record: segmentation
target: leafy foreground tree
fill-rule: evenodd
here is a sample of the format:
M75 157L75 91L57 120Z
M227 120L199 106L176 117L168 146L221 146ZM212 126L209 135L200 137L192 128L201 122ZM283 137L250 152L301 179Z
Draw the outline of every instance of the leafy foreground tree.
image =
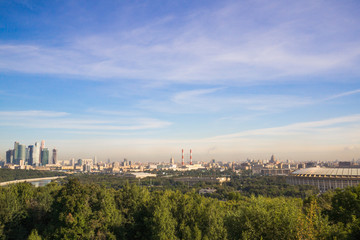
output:
M316 197L309 198L304 201L298 198L287 198L283 197L271 198L260 196L245 197L236 193L229 201L222 201L212 198L207 198L193 192L184 193L169 190L149 192L147 188L140 187L126 183L121 189L105 188L95 184L81 184L77 179L72 179L62 186L53 183L44 187L36 188L29 184L23 183L0 188L0 239L154 239L158 240L173 239L294 239L358 239L359 233L359 213L358 209L359 187L342 190Z

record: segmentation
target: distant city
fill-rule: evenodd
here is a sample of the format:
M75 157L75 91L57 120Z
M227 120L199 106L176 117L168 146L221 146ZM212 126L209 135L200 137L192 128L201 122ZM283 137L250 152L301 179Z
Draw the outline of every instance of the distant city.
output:
M295 162L288 160L282 160L278 159L273 155L267 159L263 160L247 159L241 162L237 161L221 162L214 159L207 161L201 161L197 160L193 161L192 148L189 151L188 159L185 159L184 149L178 152L181 153L181 161L176 162L173 156L168 162L148 162L142 163L138 162L134 162L125 158L123 161L111 161L109 158L106 162L98 161L96 155L92 158L85 158L62 160L58 160L58 151L55 147L50 151L45 145L45 139L40 142L35 142L35 144L27 146L16 141L13 148L6 151L6 157L5 161L0 161L1 168L22 169L53 170L71 172L97 172L112 173L152 171L153 170L166 170L185 171L201 169L219 169L222 171L228 170L237 171L249 170L252 174L269 175L287 175L298 169L314 167L360 167L360 159L349 161L341 161L325 162L323 161Z
M45 142L43 139L40 144L37 142L33 145L26 146L16 141L14 144L14 148L6 151L6 159L5 164L9 165L8 164L20 167L20 168L24 168L24 166L35 166L33 167L41 166L45 166L50 164L55 165L57 164L57 151L55 147L52 151L52 158L50 159L49 149L45 147Z
M247 159L241 162L235 161L224 162L213 159L209 161L203 161L193 160L192 149L189 149L189 154L185 160L185 150L181 148L181 161L176 162L174 156L165 162L145 162L147 163L134 162L125 158L123 161L96 161L98 157L62 160L58 160L58 152L56 148L53 148L51 158L49 149L45 147L45 142L43 139L40 144L37 142L33 145L27 146L14 141L14 148L6 151L6 157L5 161L0 161L0 168L11 169L42 170L63 172L71 174L76 173L103 174L115 174L126 177L142 179L140 178L156 177L156 173L160 173L166 171L184 171L199 170L201 171L212 170L224 172L224 176L212 179L200 177L195 178L187 177L176 179L179 181L190 182L213 181L220 183L230 181L229 174L248 174L262 176L287 176L287 183L295 185L316 185L321 192L323 192L329 189L342 188L349 186L354 186L360 183L360 159L349 161L339 161L327 162L321 161L295 162L288 160L283 161L272 155L269 159L261 160Z

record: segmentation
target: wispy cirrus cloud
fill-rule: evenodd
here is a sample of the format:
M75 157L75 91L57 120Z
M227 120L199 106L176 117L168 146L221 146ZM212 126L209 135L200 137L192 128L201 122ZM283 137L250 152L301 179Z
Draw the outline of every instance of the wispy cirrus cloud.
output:
M16 44L9 42L0 42L0 70L40 74L55 74L77 76L83 78L103 79L108 78L179 82L204 82L208 83L262 81L287 76L295 76L347 70L351 68L354 72L360 59L359 37L353 36L357 26L351 23L357 17L349 15L343 20L347 12L340 7L338 12L333 12L332 7L319 4L292 4L284 9L281 1L273 4L253 3L246 6L240 3L225 2L220 9L210 9L194 10L182 16L164 16L140 27L124 31L118 30L103 35L90 34L80 37L64 39L65 45L51 46L28 43ZM342 40L336 33L350 35L347 41ZM181 21L181 26L174 24ZM322 19L329 19L328 23ZM262 21L268 22L265 26Z
M214 88L198 89L178 92L166 99L156 100L151 99L149 100L143 100L138 104L139 108L143 108L158 112L175 113L204 113L225 112L237 110L238 111L245 110L267 112L271 112L308 105L316 102L317 101L309 97L275 94L250 94L246 93L240 94L234 94L228 93L226 88L221 87L219 88Z
M102 110L91 108L86 111L89 113L94 114L102 116L131 116L138 115L140 114L134 111L120 111L106 110Z
M14 118L33 117L52 117L56 118L57 117L62 117L67 116L70 114L66 112L47 111L35 110L29 110L27 111L0 111L0 117L5 118Z
M175 113L179 114L184 113L216 113L214 112L222 113L245 110L257 112L257 114L251 113L252 116L259 116L267 113L271 113L293 109L305 106L318 105L328 101L342 98L360 93L360 89L338 93L328 96L311 96L279 94L245 93L232 93L228 87L219 87L215 88L203 88L177 92L159 100L153 99L141 100L138 105L139 108L144 108L156 112ZM222 117L222 119L238 118L233 116ZM248 117L243 115L239 118L247 118Z
M260 154L279 153L284 153L292 155L297 159L308 160L305 156L318 156L314 153L322 153L323 160L334 160L334 153L342 159L347 158L353 154L359 153L360 145L358 138L360 131L360 114L351 115L317 121L302 122L285 125L277 127L257 129L230 134L222 135L206 138L189 139L159 138L155 138L151 135L147 137L126 139L111 140L112 144L120 146L127 149L136 149L139 151L159 151L160 148L166 147L166 149L173 151L179 151L179 161L180 159L180 150L179 146L183 146L187 148L192 148L196 154L196 160L202 160L201 156L207 156L207 159L212 156L216 156L226 161L227 156L233 157L245 154L249 152ZM209 148L212 152L209 157ZM344 149L349 152L344 153ZM248 154L243 157L249 157ZM265 156L270 157L270 155Z
M163 128L170 126L173 123L152 118L130 117L118 117L110 119L97 116L75 116L62 112L40 111L35 111L31 110L29 111L6 111L0 112L0 126L17 127L36 129L56 129L87 130L92 131L96 130L109 131L132 131Z
M324 101L331 100L343 97L350 96L355 94L359 94L360 93L360 89L357 89L355 90L344 92L330 96L324 99Z
M360 114L352 115L334 118L317 121L295 123L283 126L269 128L250 130L237 133L230 134L218 136L209 139L211 140L230 139L246 137L261 136L272 136L274 137L282 135L283 136L294 136L301 134L315 135L320 132L335 130L337 130L344 126L346 127L349 124L353 124L352 129L357 129L353 126L358 126L360 123ZM359 133L359 130L355 131Z
M197 98L214 93L225 88L210 88L206 89L200 89L185 91L179 92L174 95L170 100L176 103L180 103L189 102L187 101L193 102L194 99Z

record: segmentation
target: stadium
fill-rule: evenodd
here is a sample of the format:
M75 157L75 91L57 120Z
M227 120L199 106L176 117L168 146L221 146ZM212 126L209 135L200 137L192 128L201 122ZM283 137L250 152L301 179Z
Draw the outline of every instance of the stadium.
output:
M360 168L325 168L315 167L313 168L306 168L297 170L291 173L287 179L287 183L295 185L314 185L319 188L320 192L324 192L330 189L340 188L344 188L350 186L354 186L360 183Z

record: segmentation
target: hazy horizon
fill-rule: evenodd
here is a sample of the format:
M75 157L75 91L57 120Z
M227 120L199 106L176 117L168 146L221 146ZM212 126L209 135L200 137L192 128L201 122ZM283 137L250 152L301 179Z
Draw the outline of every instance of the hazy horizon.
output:
M347 161L360 158L360 30L359 1L258 1L40 1L4 1L0 3L0 156L4 159L6 150L13 147L14 140L28 146L45 139L47 147L57 147L59 159L96 157L100 160L121 160L125 158L134 161L166 161L172 157L180 161L182 148L187 152L193 150L194 161L243 161L247 158L268 159L273 154L281 160L306 161Z

